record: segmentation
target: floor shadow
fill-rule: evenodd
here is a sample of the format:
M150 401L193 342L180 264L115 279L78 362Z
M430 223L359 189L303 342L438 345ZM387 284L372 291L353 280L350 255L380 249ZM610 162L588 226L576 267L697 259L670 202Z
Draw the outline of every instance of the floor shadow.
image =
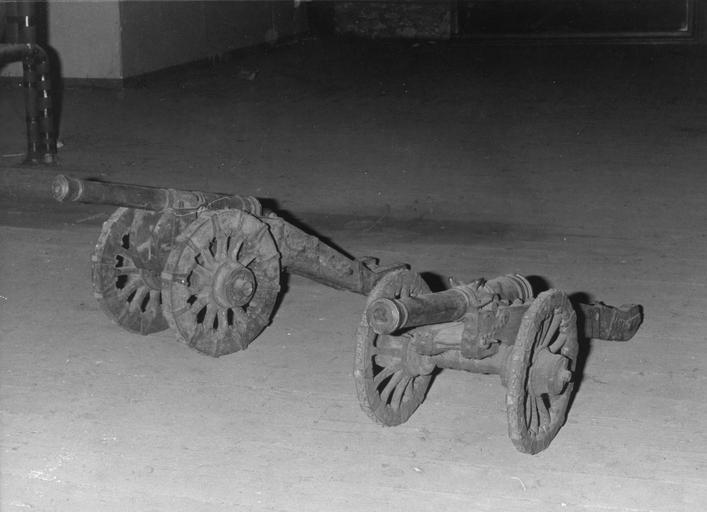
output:
M592 348L590 341L584 334L585 330L585 319L580 310L579 304L586 304L592 302L591 297L587 292L576 292L569 295L569 299L576 313L577 333L577 338L579 349L577 357L573 379L574 386L572 395L568 405L568 411L570 410L577 394L581 388L585 367Z
M530 275L525 277L530 284L534 295L536 296L539 294L552 288L552 283L545 278L540 276Z
M270 317L271 321L275 317L281 306L285 296L289 292L290 286L290 274L286 272L280 272L280 290L278 294L271 313Z
M432 272L423 272L420 274L422 279L426 282L432 292L436 292L443 291L449 288L448 278L442 276L442 275Z
M317 238L322 242L331 248L339 252L350 259L355 259L355 257L336 243L327 237L322 235L300 218L291 212L286 210L280 210L268 205L277 205L277 201L270 199L266 199L261 201L261 204L277 214L282 219L308 234Z

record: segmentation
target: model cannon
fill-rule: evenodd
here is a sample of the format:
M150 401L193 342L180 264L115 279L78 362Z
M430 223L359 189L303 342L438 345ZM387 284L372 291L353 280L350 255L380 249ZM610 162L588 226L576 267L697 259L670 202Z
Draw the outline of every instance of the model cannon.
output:
M448 290L432 293L421 277L403 264L380 268L375 258L352 259L263 208L254 197L132 186L57 176L53 182L52 193L56 200L120 205L105 223L92 257L92 279L95 296L104 311L126 330L146 334L173 327L180 342L215 357L245 349L268 324L279 292L281 268L332 287L368 295L367 306L357 332L354 373L358 397L364 411L378 423L391 426L405 422L423 401L436 368L447 368L499 375L507 391L506 399L510 439L521 452L536 453L547 447L563 424L573 387L578 350L578 314L584 337L628 341L642 323L641 306L612 307L602 304L579 304L576 312L563 291L548 290L535 297L528 281L519 275L463 283L453 282Z
M292 273L304 276L338 289L367 294L385 273L405 266L379 267L375 258L353 259L332 248L271 212L265 212L256 198L251 197L136 186L78 179L60 175L52 183L52 194L56 200L120 206L104 224L92 257L92 277L94 293L104 312L126 330L147 335L173 326L179 340L208 355L221 356L246 348L268 324L279 292L281 267Z
M547 447L564 422L572 390L579 348L577 315L566 294L556 289L542 292L534 300L530 283L520 275L509 275L487 281L480 279L468 284L457 283L448 290L432 293L420 276L409 270L398 270L383 277L370 294L365 312L357 333L354 375L359 400L364 411L378 423L391 426L405 422L422 402L437 368L448 368L486 374L498 374L507 390L506 396L509 436L519 451L534 454ZM584 337L624 341L631 338L642 322L641 306L633 305L616 308L599 303L579 305Z

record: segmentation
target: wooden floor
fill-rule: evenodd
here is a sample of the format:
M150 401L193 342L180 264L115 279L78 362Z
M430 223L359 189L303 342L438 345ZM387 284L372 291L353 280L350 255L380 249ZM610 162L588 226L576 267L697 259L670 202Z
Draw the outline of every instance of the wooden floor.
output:
M366 299L292 276L272 323L247 351L218 359L205 357L176 342L171 331L143 337L126 333L102 314L91 293L89 256L109 209L66 207L39 200L17 201L18 172L2 157L5 197L0 218L0 511L154 511L701 511L707 509L707 320L707 176L707 87L703 55L684 47L488 49L324 46L311 42L193 74L135 91L66 91L62 167L113 180L232 191L269 198L354 255L376 255L386 262L407 261L418 271L466 279L514 272L541 277L554 287L612 304L636 302L645 306L645 324L627 344L592 340L582 346L583 373L566 423L548 449L533 457L517 452L507 436L505 390L497 377L446 370L437 376L424 403L406 424L392 428L377 427L358 407L352 377L354 335ZM15 92L1 90L0 112L15 112ZM256 66L260 83L243 82L237 70ZM22 136L0 139L0 151L8 155ZM53 173L41 169L32 176L44 184Z

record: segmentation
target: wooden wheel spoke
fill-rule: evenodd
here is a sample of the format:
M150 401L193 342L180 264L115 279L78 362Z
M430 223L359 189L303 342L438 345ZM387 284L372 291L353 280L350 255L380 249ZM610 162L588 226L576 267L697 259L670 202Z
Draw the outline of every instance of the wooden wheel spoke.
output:
M119 267L113 267L113 272L115 276L131 275L140 274L140 269L134 266L121 266Z
M217 308L213 305L209 304L207 307L202 324L204 328L210 331L213 330L214 322L217 312Z
M405 392L402 398L402 402L407 402L414 397L414 395L419 385L420 380L421 382L420 376L415 376L411 378L410 382L405 390Z
M130 302L130 312L135 312L140 311L143 300L149 293L149 289L146 285L142 285L137 288L135 294Z
M557 331L561 320L561 315L554 313L551 321L548 327L544 332L539 347L545 347L549 345L551 340L553 336Z
M225 234L217 215L211 215L211 220L213 235L213 239L215 243L216 247L214 254L216 260L221 261L226 258L226 253L227 237Z
M244 267L248 267L254 262L257 260L257 256L250 256L250 254L247 258L243 258L243 260L239 261Z
M537 405L534 395L529 395L528 403L530 408L530 419L529 430L534 433L538 433L539 420L539 416L538 412Z
M391 367L386 367L382 369L379 373L374 376L373 381L373 389L377 389L384 380L392 375L398 368L394 366L389 366Z
M234 233L231 237L231 244L228 250L229 254L229 259L236 261L239 261L239 254L243 245L244 239L238 234Z
M254 248L252 244L243 244L240 248L238 258L238 262L243 266L247 267L253 263L257 258L257 249Z
M216 261L221 262L225 261L227 257L227 250L228 238L224 235L215 238L215 243L216 249L214 257Z
M140 279L129 279L123 288L119 291L117 295L121 300L125 300L129 297L131 293L137 289L140 284Z
M215 269L216 263L208 247L198 247L191 238L187 238L186 245L196 257L200 256L202 261L203 266L211 270Z
M112 252L112 257L107 260L111 266L115 266L116 262L116 257L120 256L123 260L123 265L127 262L134 263L134 259L139 257L135 252L131 250L127 250L121 246L120 246Z
M535 334L535 340L533 344L530 348L532 348L535 346L541 346L545 338L549 325L547 319L543 318L541 321Z
M210 284L212 280L212 274L207 268L197 262L192 269L193 277L197 278L191 280L191 290L198 292L210 288Z
M536 407L539 414L539 426L540 430L545 430L550 426L551 422L551 418L550 413L545 404L545 402L542 396L537 396L539 397L535 397Z
M530 429L532 425L532 414L531 410L530 399L531 395L529 391L526 391L526 395L524 401L523 407L525 423L526 429Z
M549 351L555 354L559 353L561 349L564 345L567 340L567 334L561 331L556 339L548 347Z
M190 318L195 322L197 316L206 303L204 299L197 297L196 301L190 304L188 302L181 307L172 311L173 317L181 317L188 313Z
M217 331L217 336L221 339L225 337L228 330L227 313L226 309L219 308L217 315L218 322Z
M145 221L147 216L148 218L151 214L143 210L135 209L129 230L129 235L133 237L137 237L140 232L145 229Z
M399 359L400 357L400 349L393 347L386 346L384 347L374 347L370 350L372 355L378 355L391 357Z
M380 394L380 397L383 403L388 403L391 394L403 378L405 372L401 369L397 369L385 385L384 388Z
M232 308L234 320L234 324L242 329L246 328L249 322L249 316L240 306Z
M391 406L394 411L398 411L402 403L403 397L405 392L409 386L412 379L412 377L408 375L404 375L402 379L396 387L391 400Z
M150 296L147 308L150 311L156 313L161 311L161 290L150 290L149 294Z
M218 263L212 254L211 249L207 246L202 249L199 254L200 254L203 262L203 265L208 268L213 269L217 267Z

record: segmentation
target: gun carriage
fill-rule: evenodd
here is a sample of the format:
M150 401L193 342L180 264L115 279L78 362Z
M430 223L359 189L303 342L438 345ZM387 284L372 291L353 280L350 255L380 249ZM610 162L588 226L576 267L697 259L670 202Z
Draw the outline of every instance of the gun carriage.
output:
M642 322L642 308L634 304L617 308L600 303L572 305L564 291L547 290L535 297L529 281L518 274L463 283L454 281L447 290L432 293L425 281L405 264L381 266L375 258L353 259L262 207L255 197L136 186L85 180L58 175L52 185L54 199L120 206L104 224L92 257L92 279L95 297L106 314L128 331L149 335L172 326L179 340L202 353L217 357L244 349L268 326L280 289L280 274L283 270L309 278L331 287L369 296L356 336L354 379L361 408L377 423L390 426L406 422L424 399L435 371L444 368L499 375L505 389L509 435L518 451L534 454L546 448L564 423L576 376L580 337L625 341L633 336Z

